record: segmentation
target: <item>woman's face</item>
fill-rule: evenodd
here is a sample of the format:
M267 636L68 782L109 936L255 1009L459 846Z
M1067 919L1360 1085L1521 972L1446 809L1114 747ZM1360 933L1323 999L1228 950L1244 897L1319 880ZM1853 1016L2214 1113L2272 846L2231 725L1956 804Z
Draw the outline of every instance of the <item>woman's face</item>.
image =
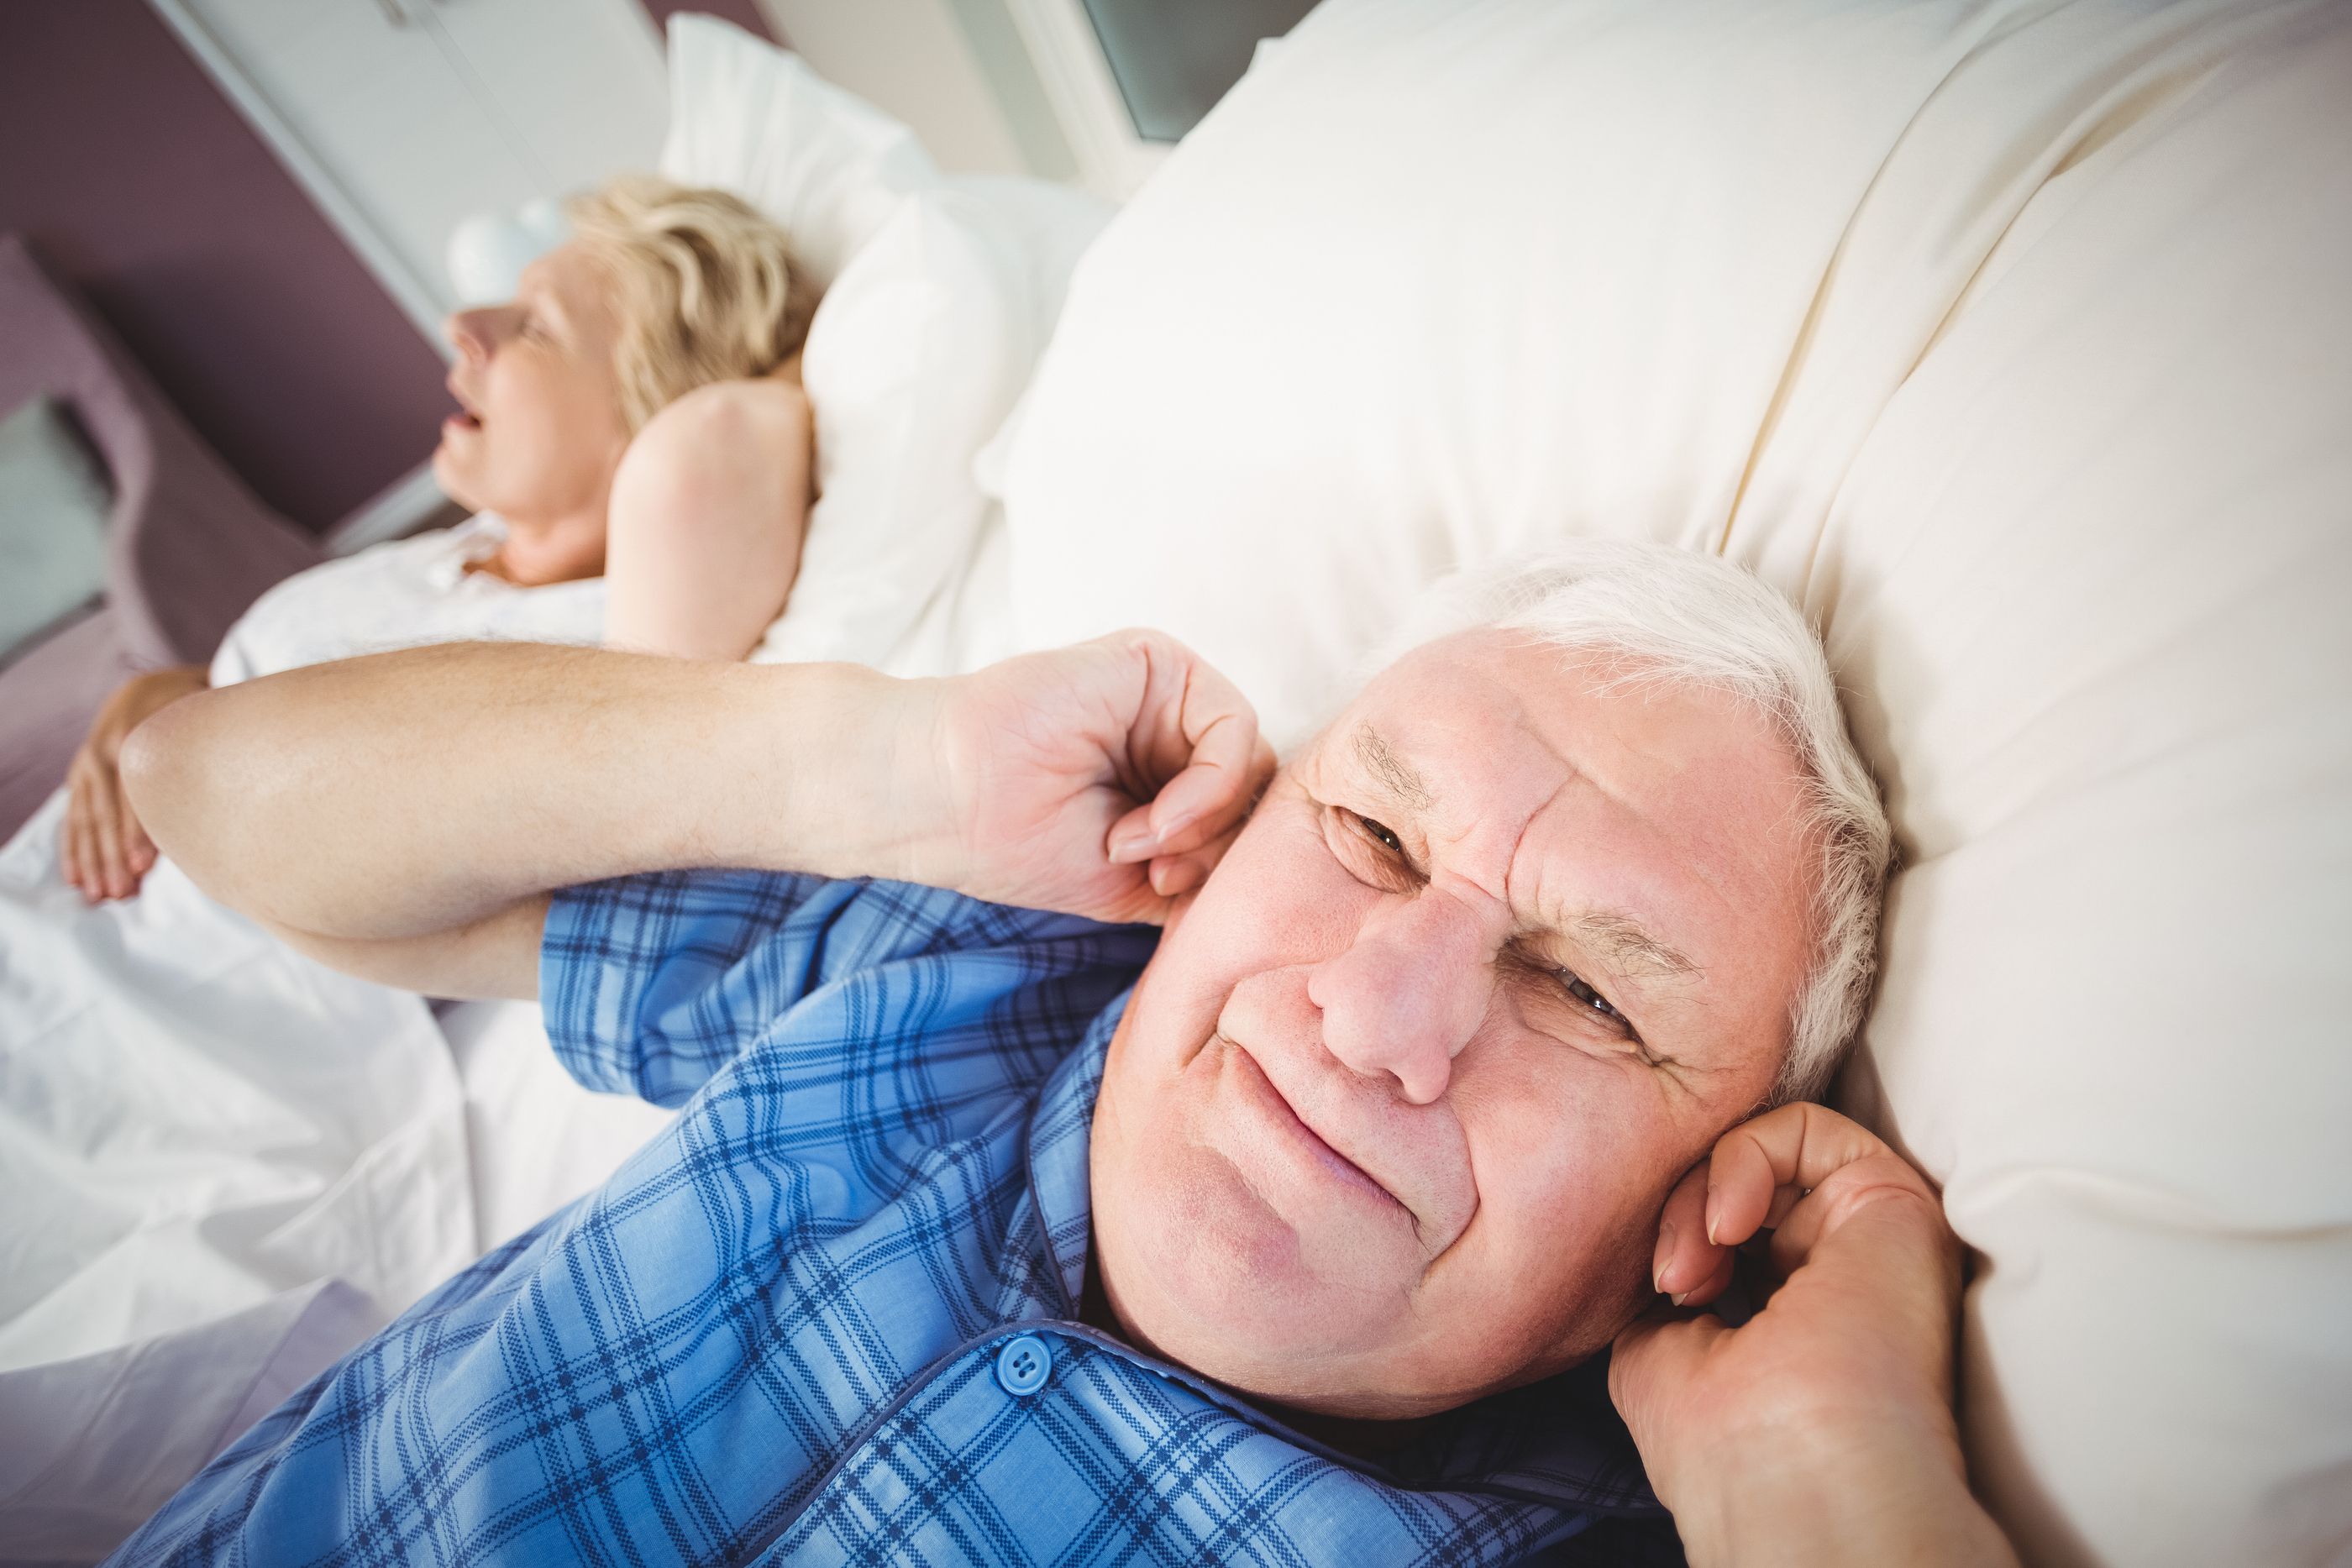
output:
M462 505L519 519L554 518L602 508L611 478L629 437L613 361L619 324L600 269L575 244L568 244L534 261L523 273L513 302L455 313L444 328L458 356L446 382L461 410L445 420L432 464L442 488Z

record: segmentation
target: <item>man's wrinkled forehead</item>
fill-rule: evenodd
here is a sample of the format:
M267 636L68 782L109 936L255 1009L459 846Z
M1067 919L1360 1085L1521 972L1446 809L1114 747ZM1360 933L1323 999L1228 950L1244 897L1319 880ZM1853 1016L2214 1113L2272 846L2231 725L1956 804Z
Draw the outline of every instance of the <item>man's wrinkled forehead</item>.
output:
M1568 659L1548 651L1530 648L1520 636L1489 628L1463 632L1410 650L1365 682L1326 726L1290 759L1293 767L1328 779L1337 773L1374 790L1399 811L1428 816L1453 806L1475 807L1477 802L1459 798L1475 787L1476 761L1496 759L1500 749L1531 746L1548 753L1553 749L1525 722L1524 701L1544 699L1545 692L1521 693L1497 678L1496 660L1509 651L1537 653L1535 682L1565 692L1581 683Z
M1563 939L1577 957L1661 1007L1685 1008L1720 981L1723 941L1782 900L1787 872L1785 790L1790 767L1774 737L1730 703L1694 689L1652 688L1615 695L1587 660L1520 633L1485 629L1422 646L1372 678L1293 764L1308 796L1370 815L1506 900L1521 929Z

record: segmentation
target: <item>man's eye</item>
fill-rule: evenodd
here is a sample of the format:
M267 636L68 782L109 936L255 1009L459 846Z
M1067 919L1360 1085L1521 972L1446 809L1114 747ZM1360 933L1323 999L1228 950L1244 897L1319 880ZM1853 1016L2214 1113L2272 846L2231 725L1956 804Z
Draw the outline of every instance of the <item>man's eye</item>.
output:
M1354 820L1364 833L1392 852L1402 855L1404 850L1401 838L1387 826L1374 820L1357 815Z
M1630 1025L1620 1011L1587 982L1570 972L1562 970L1557 973L1568 995L1581 1006L1630 1030Z

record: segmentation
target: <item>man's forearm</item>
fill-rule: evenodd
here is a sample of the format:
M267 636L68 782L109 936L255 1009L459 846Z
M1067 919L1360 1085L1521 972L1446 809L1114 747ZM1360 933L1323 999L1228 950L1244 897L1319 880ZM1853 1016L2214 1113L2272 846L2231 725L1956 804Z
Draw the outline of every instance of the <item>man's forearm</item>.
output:
M1969 1492L1954 1443L1946 1434L1883 1437L1860 1446L1817 1446L1798 1438L1766 1448L1729 1446L1682 1482L1668 1500L1694 1568L1833 1568L1898 1563L1964 1568L2015 1568L2017 1560L2000 1530Z
M407 937L475 923L548 889L647 869L719 864L892 875L915 860L935 809L923 768L899 766L908 729L906 685L851 665L731 666L526 644L469 644L421 649L300 670L183 700L132 735L123 768L135 805L159 845L213 895L282 927L362 942Z

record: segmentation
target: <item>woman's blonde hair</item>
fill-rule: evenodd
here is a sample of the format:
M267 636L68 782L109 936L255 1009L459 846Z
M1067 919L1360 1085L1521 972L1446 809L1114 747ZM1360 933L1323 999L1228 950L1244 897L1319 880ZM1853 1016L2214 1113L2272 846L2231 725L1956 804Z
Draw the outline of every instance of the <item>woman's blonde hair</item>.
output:
M654 175L623 175L566 204L578 242L613 279L620 331L614 355L624 413L632 434L674 399L707 382L766 375L801 348L814 312L817 293L792 257L785 234L740 198L722 191L682 186Z

